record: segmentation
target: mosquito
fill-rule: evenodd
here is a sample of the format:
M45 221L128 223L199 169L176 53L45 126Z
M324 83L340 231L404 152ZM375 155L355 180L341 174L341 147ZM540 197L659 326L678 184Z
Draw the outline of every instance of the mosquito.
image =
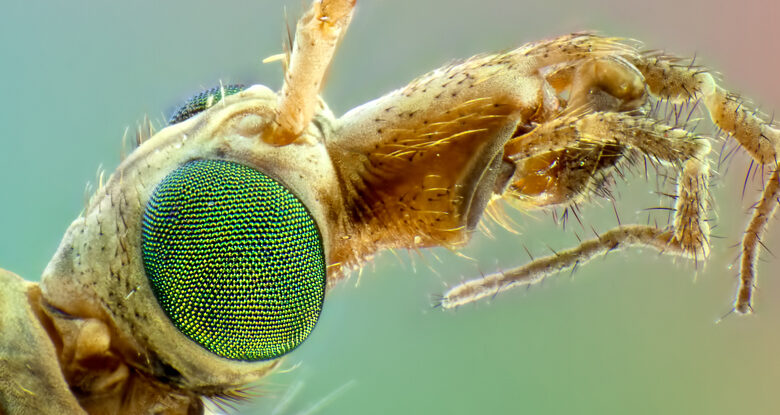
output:
M696 133L690 116L698 111L767 174L742 238L736 314L752 312L761 240L780 198L777 158L780 126L745 100L720 86L716 75L691 60L645 49L636 41L583 32L532 42L504 52L480 55L436 69L402 87L337 117L319 96L336 49L352 18L356 0L317 0L301 18L286 53L270 58L282 62L285 82L278 92L262 85L221 85L192 97L159 132L148 125L137 134L138 145L106 179L100 181L83 214L71 224L38 283L27 282L9 271L0 270L3 335L0 365L0 413L203 413L204 398L227 405L250 397L245 386L279 369L282 358L304 342L317 323L328 291L384 250L458 249L467 244L487 216L501 222L500 203L505 200L524 210L560 209L573 217L596 198L609 197L615 178L637 168L673 181L669 224L623 224L582 239L578 245L509 269L462 282L443 293L436 305L447 310L541 281L549 275L586 265L589 260L619 249L641 247L697 263L706 261L714 249L709 226L714 202L708 192L716 160L713 138Z

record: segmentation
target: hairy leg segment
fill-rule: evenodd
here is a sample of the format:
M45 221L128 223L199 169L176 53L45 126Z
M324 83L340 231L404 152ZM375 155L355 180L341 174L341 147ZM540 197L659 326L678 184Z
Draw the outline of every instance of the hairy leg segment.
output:
M504 147L504 158L514 164L514 173L503 196L519 200L523 208L534 208L575 206L598 192L600 185L622 159L639 156L655 165L671 166L678 172L673 221L667 229L637 225L621 226L598 235L574 248L535 260L523 266L464 282L448 290L441 299L441 307L451 308L494 295L507 287L533 284L558 271L580 265L594 257L619 248L641 246L699 261L706 259L710 251L709 227L706 216L710 206L707 186L710 170L710 139L698 135L673 121L655 118L652 102L666 102L672 105L695 104L702 106L715 126L736 140L756 163L769 167L771 172L742 240L740 282L734 310L742 314L751 312L755 277L755 267L763 233L778 204L777 154L780 137L778 127L737 97L718 86L710 73L676 58L653 52L641 52L629 44L589 35L574 35L535 45L530 52L542 56L539 70L552 96L543 101L553 103L533 116L530 123L521 126ZM576 46L591 43L586 54ZM530 53L522 49L510 53Z

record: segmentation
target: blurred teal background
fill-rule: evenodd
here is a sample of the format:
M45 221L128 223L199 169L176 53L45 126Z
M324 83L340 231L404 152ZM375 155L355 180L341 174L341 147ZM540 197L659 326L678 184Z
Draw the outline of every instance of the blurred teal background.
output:
M307 342L288 357L284 366L293 369L266 379L254 390L263 397L232 411L247 414L625 414L771 414L780 412L780 303L779 258L763 253L755 314L744 318L733 316L714 324L732 305L736 271L731 266L757 183L749 184L744 201L739 198L747 164L743 155L718 180L713 194L720 208L712 258L704 267L635 249L597 260L575 273L556 276L529 290L508 291L491 301L447 312L432 309L430 298L457 281L526 262L523 243L536 255L574 245L573 226L564 231L545 213L514 213L521 237L493 227L495 239L478 235L460 258L445 249L419 254L383 254L361 274L331 291L319 324ZM84 206L86 182L94 182L99 164L111 171L119 161L121 135L148 114L159 125L187 96L223 81L280 87L280 65L259 63L262 58L280 52L286 19L292 26L306 1L149 1L116 2L73 0L5 3L0 14L0 210L0 265L29 279L37 279L67 227ZM780 7L776 1L594 1L582 2L484 0L360 1L353 24L337 55L324 96L336 114L382 94L443 63L477 53L511 48L524 42L583 29L640 39L648 46L692 56L723 73L725 85L757 100L764 108L780 110ZM622 221L646 221L641 209L656 205L653 179L634 178L630 194L623 185L618 206ZM616 223L609 201L585 209L586 224L604 230ZM776 219L765 243L780 254L780 225Z

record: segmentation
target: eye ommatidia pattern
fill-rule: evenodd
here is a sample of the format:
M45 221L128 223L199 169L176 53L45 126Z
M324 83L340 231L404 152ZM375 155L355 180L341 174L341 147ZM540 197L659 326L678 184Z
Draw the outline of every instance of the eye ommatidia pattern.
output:
M142 240L145 269L159 303L178 329L208 350L226 358L254 361L279 357L299 345L313 329L322 308L326 279L325 262L321 238L315 222L301 202L278 182L253 169L236 163L213 160L198 160L187 163L170 174L159 184L147 206L143 221Z

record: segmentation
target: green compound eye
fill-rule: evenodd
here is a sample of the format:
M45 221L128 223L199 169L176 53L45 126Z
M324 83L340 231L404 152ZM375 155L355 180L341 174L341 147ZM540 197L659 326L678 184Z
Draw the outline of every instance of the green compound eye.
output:
M325 258L319 228L301 201L279 183L256 170L233 162L210 160L196 160L183 165L163 179L147 204L142 223L142 247L145 270L159 304L179 330L206 349L225 358L250 361L272 359L287 353L304 341L314 327L322 308L326 283Z
M224 98L242 91L247 88L243 85L235 84L234 85L218 86L202 92L190 98L185 104L178 108L170 118L167 124L172 125L184 121L205 110L211 107Z

